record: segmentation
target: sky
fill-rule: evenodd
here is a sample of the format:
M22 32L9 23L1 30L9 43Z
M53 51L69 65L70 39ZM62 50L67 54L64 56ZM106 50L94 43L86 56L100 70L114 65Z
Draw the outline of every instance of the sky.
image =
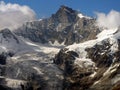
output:
M37 18L41 18L50 17L50 15L55 13L59 8L61 5L65 5L79 11L88 16L90 16L94 17L95 14L93 13L98 12L102 12L107 13L111 11L112 10L120 11L120 0L1 0L4 1L6 3L12 3L12 4L16 3L20 5L26 5L28 6L35 11Z

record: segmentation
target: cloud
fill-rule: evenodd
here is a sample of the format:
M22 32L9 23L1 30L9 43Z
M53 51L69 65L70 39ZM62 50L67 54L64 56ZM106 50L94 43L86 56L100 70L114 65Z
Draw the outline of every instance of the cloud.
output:
M24 23L28 21L34 20L35 18L35 13L32 9L27 6L23 5L25 6L18 5L20 4L15 4L7 3L7 4L3 1L1 1L0 4L0 29L8 28L13 30L14 29L15 29L20 26Z
M97 19L96 22L97 26L99 26L101 28L114 29L118 28L120 25L120 12L113 10L111 10L108 14L100 13L97 12L96 15L97 15Z

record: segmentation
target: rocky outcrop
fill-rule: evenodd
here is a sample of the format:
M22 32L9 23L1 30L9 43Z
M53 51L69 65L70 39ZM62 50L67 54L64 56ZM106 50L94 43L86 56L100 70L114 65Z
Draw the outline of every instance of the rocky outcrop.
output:
M83 69L78 66L74 64L76 58L80 57L79 56L76 52L72 51L66 51L69 49L62 49L56 56L54 60L54 63L58 65L64 72L64 79L65 77L64 82L64 89L62 90L84 90L88 89L93 82L90 82L90 78L88 77L93 73L90 69L88 72L88 69L83 68L85 69Z

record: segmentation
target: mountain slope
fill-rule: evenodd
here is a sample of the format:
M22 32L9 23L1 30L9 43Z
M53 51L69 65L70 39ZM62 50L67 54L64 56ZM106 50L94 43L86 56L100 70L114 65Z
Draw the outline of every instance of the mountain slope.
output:
M23 90L23 87L25 90L27 89L29 90L29 88L43 88L46 90L56 90L56 88L59 88L61 90L63 81L63 73L56 65L52 63L53 61L51 60L61 47L58 46L54 47L50 45L37 44L25 39L21 37L16 36L15 34L8 29L5 29L0 31L0 52L0 88L7 88L4 90Z
M1 53L2 51L5 52L11 52L15 53L26 50L30 50L30 47L17 36L8 29L4 29L0 31L0 43Z
M119 34L120 36L120 30L118 29L114 29L112 30L104 30L100 33L97 35L97 39L92 40L84 42L84 43L69 45L71 46L66 47L66 49L62 49L56 56L54 60L54 63L58 65L62 70L64 70L65 81L66 87L64 87L65 89L70 90L109 90L113 90L114 87L118 87L120 80L120 62L119 64L120 56L119 57L120 49L120 39Z

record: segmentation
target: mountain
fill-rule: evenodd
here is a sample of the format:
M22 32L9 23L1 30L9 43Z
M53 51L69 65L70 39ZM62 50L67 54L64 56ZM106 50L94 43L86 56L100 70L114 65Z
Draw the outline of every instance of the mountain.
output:
M81 42L95 38L96 35L99 31L98 27L95 26L95 19L85 16L81 13L70 8L66 6L61 6L59 10L49 18L43 19L39 21L36 21L28 22L21 27L19 29L15 30L15 33L20 36L22 36L29 39L34 42L43 43L52 43L58 42L60 44L70 45L74 43L78 43Z
M13 31L8 29L0 30L0 88L3 90L120 90L120 28L112 29L100 29L95 25L96 19L86 16L81 13L66 6L61 6L58 11L49 18L47 18L40 20L28 22L21 27Z

